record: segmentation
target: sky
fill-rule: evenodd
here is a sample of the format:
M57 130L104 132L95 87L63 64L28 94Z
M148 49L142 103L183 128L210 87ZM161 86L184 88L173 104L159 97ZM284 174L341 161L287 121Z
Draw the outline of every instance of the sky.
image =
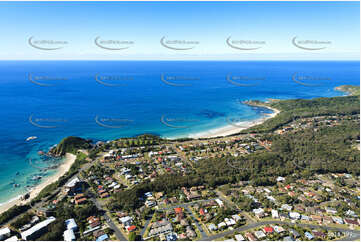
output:
M0 60L359 60L360 52L360 9L359 2L0 2L1 43L0 48Z

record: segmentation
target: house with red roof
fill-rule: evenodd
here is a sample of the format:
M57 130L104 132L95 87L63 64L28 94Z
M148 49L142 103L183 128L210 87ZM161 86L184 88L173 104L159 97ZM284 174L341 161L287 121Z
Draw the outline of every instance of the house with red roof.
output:
M128 232L132 232L132 231L136 230L136 226L134 225L132 225L127 228Z
M181 207L176 207L178 208L174 208L175 213L177 213L178 214L183 212Z
M200 208L199 213L202 217L203 216L205 215L205 212L203 208Z
M269 234L274 232L274 229L271 227L264 227L263 230L264 233Z

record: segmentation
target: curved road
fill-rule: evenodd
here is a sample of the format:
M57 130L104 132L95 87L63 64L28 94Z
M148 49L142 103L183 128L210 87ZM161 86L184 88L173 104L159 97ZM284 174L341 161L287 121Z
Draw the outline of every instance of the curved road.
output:
M259 227L260 226L271 224L295 225L302 227L306 227L314 229L323 229L335 231L339 231L344 233L348 233L346 237L339 240L340 241L350 241L359 240L360 236L360 231L347 229L338 228L326 226L307 224L294 224L289 222L281 221L263 221L259 222L243 226L239 228L221 233L216 235L204 237L201 240L207 241L214 240L230 235L232 235L236 232L240 232Z

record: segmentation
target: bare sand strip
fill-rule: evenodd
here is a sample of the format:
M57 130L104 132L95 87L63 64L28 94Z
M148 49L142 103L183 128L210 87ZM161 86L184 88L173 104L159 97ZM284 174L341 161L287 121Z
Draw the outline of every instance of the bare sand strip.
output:
M55 182L68 171L74 162L77 156L69 153L67 153L64 161L59 167L56 173L51 176L48 177L42 182L37 186L32 189L29 194L30 196L27 200L23 201L20 196L0 206L0 214L6 211L15 205L21 205L26 203L37 196L41 191L43 189L47 186Z
M266 107L274 112L270 114L265 114L265 116L261 117L258 119L252 121L248 121L240 122L228 125L224 127L194 134L190 135L189 138L207 138L222 137L234 134L251 127L257 125L261 124L267 120L274 117L279 113L281 112L277 109L269 107Z

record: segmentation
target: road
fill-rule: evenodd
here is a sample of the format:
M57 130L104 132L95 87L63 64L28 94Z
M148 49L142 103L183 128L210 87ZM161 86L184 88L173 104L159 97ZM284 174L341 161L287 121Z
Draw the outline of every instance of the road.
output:
M248 223L251 222L251 223L256 222L256 220L250 216L245 212L244 212L233 202L226 196L220 191L218 190L216 190L216 194L220 197L224 199L223 200L227 203L231 205L231 207L233 207L237 208L240 212L240 214L241 214L246 218Z
M98 209L104 211L104 213L103 215L106 221L106 222L110 228L114 231L118 241L127 241L127 240L123 235L119 229L115 224L112 219L107 213L107 211L102 208L102 205L96 198L92 197L91 200L96 206Z
M144 235L149 224L151 220L151 218L147 219L143 228L143 230L142 228L140 235L142 239Z
M185 207L185 208L191 216L193 220L194 220L197 227L201 234L201 238L203 238L207 236L207 235L204 231L200 224L199 224L197 219L194 215L193 213L188 206L187 204Z
M159 209L157 210L168 210L173 209L177 207L181 207L185 209L190 212L191 216L195 222L197 227L201 232L201 236L200 240L205 241L209 241L219 239L229 235L233 235L236 232L240 232L245 231L262 226L272 224L278 224L289 225L293 226L296 225L301 227L305 227L313 229L323 229L333 231L337 231L345 233L346 237L338 240L341 241L350 241L359 240L360 236L360 231L348 229L339 228L327 226L308 224L297 223L297 224L289 222L276 220L256 222L253 218L249 219L248 224L241 227L233 230L229 230L212 236L209 236L205 233L190 209L189 210L189 206L196 203L214 200L216 199L211 199L207 200L200 200L192 202L180 204ZM223 198L223 200L229 204L232 204L234 207L239 208L235 204L228 199L226 199L224 195L219 191L216 191L218 195ZM250 218L246 213L247 217Z
M290 222L280 221L260 221L262 222L258 222L243 226L239 228L232 230L226 231L222 233L212 236L203 237L201 240L207 241L214 240L230 235L232 235L236 232L240 232L266 225L273 224L278 224L289 225L294 226L295 224ZM340 239L340 241L350 241L359 240L360 236L360 232L355 230L345 229L326 226L317 225L305 224L297 224L297 226L301 227L305 227L313 229L323 229L342 232L347 234L348 235L344 238Z

